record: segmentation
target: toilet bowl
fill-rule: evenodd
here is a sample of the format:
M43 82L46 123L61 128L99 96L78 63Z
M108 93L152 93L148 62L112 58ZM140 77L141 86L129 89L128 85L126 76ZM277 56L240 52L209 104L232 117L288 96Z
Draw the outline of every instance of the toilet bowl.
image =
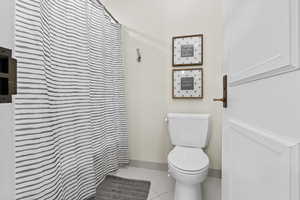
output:
M202 196L202 192L201 183L206 179L208 172L209 160L205 153L200 149L195 148L183 147L176 146L169 154L168 159L169 174L174 178L176 182L175 189L175 195L174 193L175 200L201 200Z
M169 174L176 180L175 189L175 195L174 193L175 200L202 200L202 192L201 183L207 178L209 163L209 159L205 152L201 150L207 146L209 135L209 115L180 113L169 113L166 120L168 124L168 130L170 135L171 143L175 146L168 156L168 166Z

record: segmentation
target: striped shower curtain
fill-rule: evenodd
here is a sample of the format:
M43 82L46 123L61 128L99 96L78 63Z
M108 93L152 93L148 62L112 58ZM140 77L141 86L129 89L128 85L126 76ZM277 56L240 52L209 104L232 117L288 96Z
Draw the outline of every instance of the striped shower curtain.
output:
M112 23L102 7L92 0L16 0L16 46L15 51L18 62L18 94L15 100L15 110L16 200L82 200L94 195L96 186L102 181L105 175L118 169L119 165L128 163L128 137L124 93L124 78L121 54L121 29L120 25Z

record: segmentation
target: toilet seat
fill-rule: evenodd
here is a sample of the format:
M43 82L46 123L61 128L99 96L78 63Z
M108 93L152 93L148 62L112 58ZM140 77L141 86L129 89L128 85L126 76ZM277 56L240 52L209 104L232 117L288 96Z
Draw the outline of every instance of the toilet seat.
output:
M207 156L203 151L202 149L197 148L183 147L177 146L169 153L168 158L168 162L171 167L176 169L179 172L183 174L190 174L188 175L198 174L208 169L209 161L208 157Z
M208 169L208 167L205 168L201 170L197 171L191 171L183 170L179 168L178 168L170 163L168 163L169 171L169 172L172 171L176 171L177 174L185 175L189 175L191 176L195 175L199 175L203 173L203 174L207 173Z

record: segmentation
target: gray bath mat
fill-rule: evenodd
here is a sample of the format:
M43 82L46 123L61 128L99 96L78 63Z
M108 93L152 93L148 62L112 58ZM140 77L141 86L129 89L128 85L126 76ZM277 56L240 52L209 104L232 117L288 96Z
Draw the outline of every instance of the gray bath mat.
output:
M148 181L135 180L127 179L109 175L105 179L102 183L98 186L96 196L96 200L147 200L148 194L149 194L150 186L151 183Z

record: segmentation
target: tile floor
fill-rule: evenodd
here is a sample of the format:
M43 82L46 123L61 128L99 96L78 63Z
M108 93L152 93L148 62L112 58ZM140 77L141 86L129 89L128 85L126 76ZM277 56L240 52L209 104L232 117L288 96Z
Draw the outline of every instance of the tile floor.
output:
M126 178L145 180L151 181L151 186L149 195L148 200L174 200L174 180L168 176L167 172L163 171L152 170L148 169L131 167L126 167L128 168L123 168L118 171L115 175ZM221 180L216 178L208 177L203 186L203 200L221 200Z

